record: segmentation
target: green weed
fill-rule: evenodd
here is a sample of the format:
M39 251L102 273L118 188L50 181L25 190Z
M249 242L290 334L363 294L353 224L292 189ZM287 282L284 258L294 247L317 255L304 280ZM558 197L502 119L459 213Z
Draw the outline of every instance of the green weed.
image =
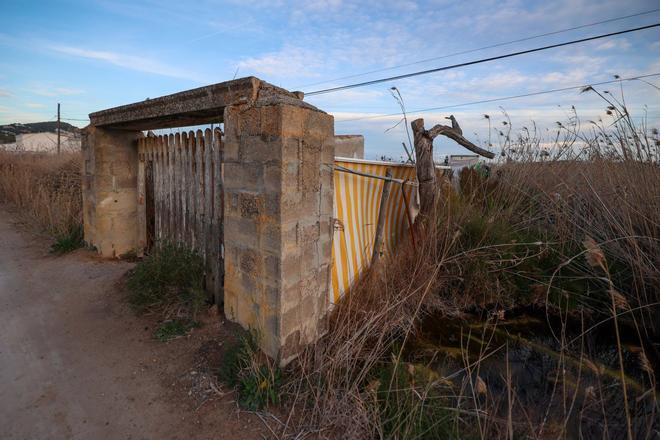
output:
M237 389L239 397L239 404L243 407L250 410L257 410L272 405L276 405L280 402L279 391L282 381L280 369L271 360L261 353L258 347L258 336L255 332L251 332L240 338L239 342L229 348L225 354L219 373L220 378L229 385Z
M378 378L371 382L379 417L378 430L381 438L411 439L455 439L460 438L456 416L456 411L449 406L449 402L443 395L447 393L440 392L441 386L425 374L427 369L419 368L412 364L394 361L378 369Z
M169 243L163 243L155 249L153 253L137 264L129 276L127 284L129 291L129 301L136 311L141 312L156 309L165 309L169 307L179 305L187 308L193 320L206 299L206 294L203 288L204 266L202 257L194 251L181 245Z
M154 337L161 342L165 342L184 335L194 328L198 328L200 326L198 322L187 319L176 319L163 322L157 329L154 334Z
M82 225L78 224L70 228L68 232L64 234L57 235L55 243L51 244L50 252L57 254L64 254L75 250L84 247L83 234L83 230Z

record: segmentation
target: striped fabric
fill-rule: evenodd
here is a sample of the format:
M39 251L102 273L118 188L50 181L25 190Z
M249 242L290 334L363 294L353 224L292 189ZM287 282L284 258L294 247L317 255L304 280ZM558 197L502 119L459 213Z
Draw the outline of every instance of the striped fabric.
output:
M374 244L375 234L384 180L354 174L334 169L334 216L336 220L333 240L332 257L332 286L330 302L334 304L340 299L363 269L370 265ZM391 252L397 242L407 230L408 226L401 183L392 182L386 208L386 217L383 233L384 252ZM339 158L335 158L335 165L368 174L385 176L387 168L391 169L392 177L403 180L407 179L415 181L415 166L382 162ZM410 206L416 193L416 186L403 185Z

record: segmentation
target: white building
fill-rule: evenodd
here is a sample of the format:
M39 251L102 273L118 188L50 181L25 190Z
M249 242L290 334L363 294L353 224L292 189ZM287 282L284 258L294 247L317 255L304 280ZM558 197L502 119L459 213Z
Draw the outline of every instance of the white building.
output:
M39 133L28 133L16 135L16 142L12 144L3 144L2 146L5 150L12 151L47 152L57 153L57 133L53 132L41 132ZM62 131L60 135L60 151L65 152L71 152L80 151L81 145L80 135L78 134Z

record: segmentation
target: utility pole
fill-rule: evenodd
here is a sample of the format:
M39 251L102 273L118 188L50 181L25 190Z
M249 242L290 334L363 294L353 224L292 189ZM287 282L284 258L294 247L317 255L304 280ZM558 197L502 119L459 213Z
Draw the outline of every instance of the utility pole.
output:
M57 106L57 153L59 156L60 152L60 107L60 103L58 103Z

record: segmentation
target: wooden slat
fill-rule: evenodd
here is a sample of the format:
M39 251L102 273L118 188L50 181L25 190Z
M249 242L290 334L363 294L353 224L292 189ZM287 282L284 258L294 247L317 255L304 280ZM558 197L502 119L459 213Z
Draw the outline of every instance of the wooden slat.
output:
M195 141L193 132L192 131L188 133L186 153L187 162L186 164L187 182L186 193L188 210L187 217L188 226L187 230L189 237L188 245L193 248L195 247L195 214L196 212L194 200L194 194L193 190L194 186L193 162L194 158L194 145Z
M213 246L212 253L213 257L214 281L214 291L215 303L219 305L223 302L223 297L224 256L222 251L223 237L223 196L224 198L222 165L223 161L223 145L222 132L217 128L213 133L213 171L214 177L213 200L214 210L213 208L214 224L211 241Z
M146 210L145 177L145 138L138 139L138 162L137 185L138 198L137 205L138 242L137 257L143 257L146 244L147 235L146 226Z
M166 172L165 165L166 161L165 156L165 139L162 135L158 137L159 163L159 188L160 200L159 213L161 233L160 235L161 243L167 238L167 230L166 207L167 203L166 198L167 195L165 182L166 178Z
M152 161L153 189L154 219L154 240L156 243L159 239L159 230L160 232L158 215L159 209L158 205L159 201L159 187L158 174L159 168L158 163L158 159L157 138L153 136L149 138L149 142L151 147Z
M174 197L173 191L174 189L174 177L173 173L174 165L174 137L172 133L168 137L167 157L168 155L167 170L168 200L168 240L172 242L176 241L175 232Z
M213 195L212 190L213 186L212 177L212 151L213 147L212 142L212 134L211 130L207 128L204 132L204 190L203 188L205 205L204 214L205 212L204 223L204 234L205 238L204 245L204 251L207 264L211 261L211 236L213 224L213 216L212 211ZM212 272L209 277L212 283Z
M163 211L164 202L163 179L163 139L161 135L156 138L156 159L158 166L158 180L157 187L158 191L157 208L158 230L158 235L159 244L161 244L164 238L164 220Z
M196 229L198 238L197 245L197 249L202 256L204 253L205 240L204 221L204 215L205 209L203 189L204 189L204 166L203 162L204 154L204 138L202 130L197 130L196 135L195 165L196 173L195 185L196 205Z
M170 240L175 243L177 242L176 232L177 234L176 213L176 203L177 205L176 194L176 147L174 134L170 134L169 139L169 153L170 159L169 164L170 186L170 196L171 200L170 207Z
M187 133L181 133L181 179L182 177L181 194L182 208L181 212L182 218L182 243L190 244L188 231L189 227L188 216L188 205L187 190L189 179L187 171L187 156L188 144Z
M180 192L181 184L181 143L180 134L176 133L174 137L174 168L173 166L174 183L175 213L174 211L175 223L175 238L178 243L182 242L182 221L181 214L182 210L181 203L181 190Z

